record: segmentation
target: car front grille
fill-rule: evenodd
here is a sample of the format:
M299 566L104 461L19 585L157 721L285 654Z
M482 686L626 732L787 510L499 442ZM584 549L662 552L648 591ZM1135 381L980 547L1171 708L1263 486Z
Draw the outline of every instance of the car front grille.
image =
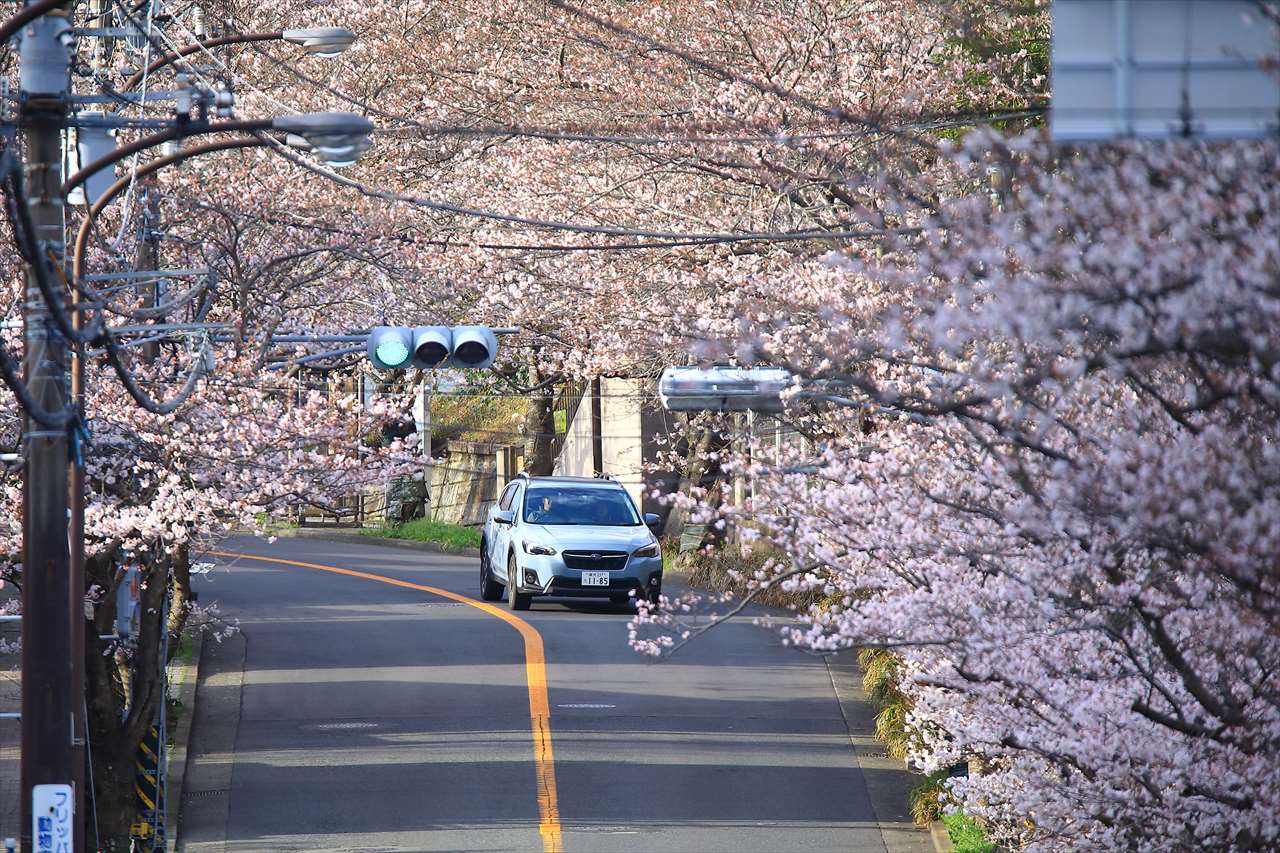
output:
M588 570L618 570L624 568L627 561L627 553L615 551L564 551L562 555L565 566L571 569Z

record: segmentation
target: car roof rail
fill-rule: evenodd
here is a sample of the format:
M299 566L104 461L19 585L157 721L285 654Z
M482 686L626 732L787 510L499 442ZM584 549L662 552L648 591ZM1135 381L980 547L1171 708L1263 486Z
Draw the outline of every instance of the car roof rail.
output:
M601 471L597 471L594 475L595 479L602 479L617 482L616 478L612 473Z
M531 479L530 474L526 471L521 471L517 473L515 479L519 479L523 478L523 479L527 480Z

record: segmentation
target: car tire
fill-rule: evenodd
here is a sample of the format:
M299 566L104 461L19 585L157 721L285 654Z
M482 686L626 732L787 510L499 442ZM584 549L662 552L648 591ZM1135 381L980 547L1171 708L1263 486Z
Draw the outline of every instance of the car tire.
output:
M482 542L480 562L480 595L482 600L491 602L500 600L503 593L503 585L492 578L487 553L487 544Z
M507 601L509 609L515 611L523 611L529 609L532 597L530 594L518 592L518 569L514 554L509 556L507 574L508 580L506 585Z
M653 607L658 607L661 594L661 586L659 585L649 589L645 596L648 603Z

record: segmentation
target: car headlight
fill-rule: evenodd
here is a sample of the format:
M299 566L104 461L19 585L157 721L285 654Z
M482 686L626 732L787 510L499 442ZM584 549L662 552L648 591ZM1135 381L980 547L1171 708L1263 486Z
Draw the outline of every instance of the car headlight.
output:
M557 552L555 548L531 542L526 540L522 542L524 551L529 554L536 555L555 555Z
M633 556L638 557L654 557L659 556L660 552L659 546L657 542L653 542L638 549L633 552Z

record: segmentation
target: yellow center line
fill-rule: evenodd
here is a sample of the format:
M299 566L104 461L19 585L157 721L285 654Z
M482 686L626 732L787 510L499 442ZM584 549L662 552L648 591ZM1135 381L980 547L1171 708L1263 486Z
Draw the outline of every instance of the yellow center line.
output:
M539 829L543 842L544 853L561 853L563 849L556 783L543 641L536 629L525 620L500 607L439 588L371 573L320 564L249 554L218 551L206 551L213 556L245 559L306 568L354 577L425 592L465 604L505 621L519 632L524 642L525 666L537 781L537 797L540 820Z

